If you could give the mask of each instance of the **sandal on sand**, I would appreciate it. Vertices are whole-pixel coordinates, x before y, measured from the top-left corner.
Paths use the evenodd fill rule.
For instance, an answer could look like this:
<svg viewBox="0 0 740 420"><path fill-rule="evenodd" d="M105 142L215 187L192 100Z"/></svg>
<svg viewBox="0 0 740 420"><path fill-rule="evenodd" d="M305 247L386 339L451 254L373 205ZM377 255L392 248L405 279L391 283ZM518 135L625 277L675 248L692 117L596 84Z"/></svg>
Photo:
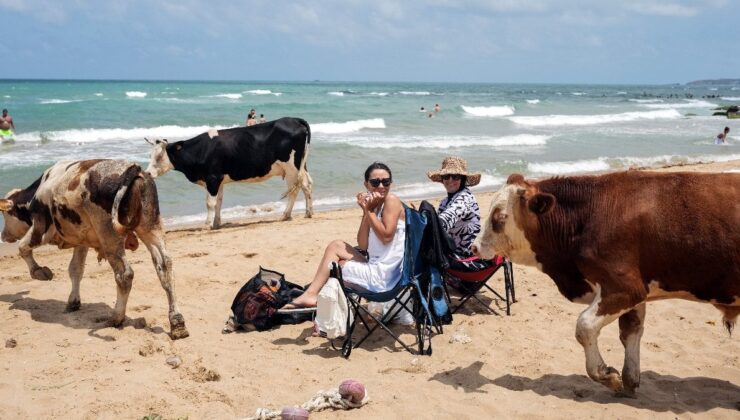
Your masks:
<svg viewBox="0 0 740 420"><path fill-rule="evenodd" d="M311 312L316 311L316 306L308 306L297 304L292 301L287 304L281 308L276 311L279 313L294 313ZM286 307L290 305L293 307Z"/></svg>

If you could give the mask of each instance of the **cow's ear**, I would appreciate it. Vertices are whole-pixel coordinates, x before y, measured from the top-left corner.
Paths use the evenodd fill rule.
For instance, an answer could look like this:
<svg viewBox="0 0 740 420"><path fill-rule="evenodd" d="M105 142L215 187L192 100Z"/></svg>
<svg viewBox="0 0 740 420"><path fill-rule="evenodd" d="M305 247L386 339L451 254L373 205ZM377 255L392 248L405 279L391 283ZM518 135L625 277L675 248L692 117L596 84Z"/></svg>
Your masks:
<svg viewBox="0 0 740 420"><path fill-rule="evenodd" d="M13 201L8 199L0 199L0 211L9 211L13 206Z"/></svg>
<svg viewBox="0 0 740 420"><path fill-rule="evenodd" d="M527 204L530 211L536 214L541 215L546 213L552 209L555 203L555 198L552 194L544 193L537 193L529 199Z"/></svg>
<svg viewBox="0 0 740 420"><path fill-rule="evenodd" d="M523 175L516 173L512 173L508 178L506 182L507 185L518 183L524 181L524 179Z"/></svg>

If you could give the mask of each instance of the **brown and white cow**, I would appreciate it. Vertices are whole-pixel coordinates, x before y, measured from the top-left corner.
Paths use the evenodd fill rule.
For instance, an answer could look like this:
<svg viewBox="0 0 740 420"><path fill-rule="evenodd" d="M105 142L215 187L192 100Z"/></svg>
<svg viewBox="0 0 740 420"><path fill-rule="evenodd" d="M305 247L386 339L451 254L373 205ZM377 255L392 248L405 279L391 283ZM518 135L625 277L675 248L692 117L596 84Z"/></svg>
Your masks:
<svg viewBox="0 0 740 420"><path fill-rule="evenodd" d="M156 186L151 176L135 163L115 160L86 160L77 162L62 161L47 169L41 177L25 190L12 190L0 203L5 222L1 240L7 242L19 241L19 253L28 265L32 279L49 280L54 276L48 267L39 267L33 256L33 249L44 244L54 244L62 248L75 248L68 270L73 287L68 300L67 311L74 311L80 308L79 288L89 247L97 251L99 260L106 259L113 269L118 293L111 324L119 327L125 319L126 306L134 274L125 256L125 248L135 250L138 246L137 237L143 241L149 251L162 286L166 292L169 304L169 316L172 339L186 338L189 334L176 303L172 263L165 249L164 233L161 222Z"/></svg>
<svg viewBox="0 0 740 420"><path fill-rule="evenodd" d="M639 349L647 301L678 298L711 303L722 312L725 325L730 333L740 312L740 174L670 173L629 171L597 176L561 177L529 182L520 175L512 174L504 187L494 194L490 213L474 246L475 252L484 257L502 254L516 263L535 266L552 278L563 295L571 301L589 305L578 317L575 336L585 351L587 372L590 377L619 393L633 396L640 379ZM597 341L601 328L618 319L625 354L622 375L605 364L599 352Z"/></svg>

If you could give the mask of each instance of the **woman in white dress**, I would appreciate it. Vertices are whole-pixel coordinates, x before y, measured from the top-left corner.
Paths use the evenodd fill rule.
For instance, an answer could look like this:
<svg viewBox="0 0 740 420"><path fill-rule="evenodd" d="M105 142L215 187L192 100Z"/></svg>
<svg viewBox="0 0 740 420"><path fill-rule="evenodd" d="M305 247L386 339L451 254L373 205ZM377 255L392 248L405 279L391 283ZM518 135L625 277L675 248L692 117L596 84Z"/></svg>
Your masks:
<svg viewBox="0 0 740 420"><path fill-rule="evenodd" d="M391 171L385 164L377 162L368 167L364 175L366 192L357 193L357 203L364 213L357 234L358 249L367 251L367 257L348 243L341 240L334 240L327 247L312 282L303 294L283 308L294 308L315 307L320 290L328 280L331 262L338 261L342 269L343 279L348 287L373 292L380 292L392 289L401 278L405 239L405 217L403 204L399 198L390 192L392 181Z"/></svg>

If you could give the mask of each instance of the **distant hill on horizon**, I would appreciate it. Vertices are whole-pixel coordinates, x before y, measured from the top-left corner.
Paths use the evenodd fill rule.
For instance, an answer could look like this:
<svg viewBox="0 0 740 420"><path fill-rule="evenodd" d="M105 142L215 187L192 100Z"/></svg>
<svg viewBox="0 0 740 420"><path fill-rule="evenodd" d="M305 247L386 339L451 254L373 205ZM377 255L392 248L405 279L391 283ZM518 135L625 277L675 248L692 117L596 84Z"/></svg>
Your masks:
<svg viewBox="0 0 740 420"><path fill-rule="evenodd" d="M721 79L712 79L692 81L687 83L687 85L740 85L740 79L734 79L725 78Z"/></svg>

